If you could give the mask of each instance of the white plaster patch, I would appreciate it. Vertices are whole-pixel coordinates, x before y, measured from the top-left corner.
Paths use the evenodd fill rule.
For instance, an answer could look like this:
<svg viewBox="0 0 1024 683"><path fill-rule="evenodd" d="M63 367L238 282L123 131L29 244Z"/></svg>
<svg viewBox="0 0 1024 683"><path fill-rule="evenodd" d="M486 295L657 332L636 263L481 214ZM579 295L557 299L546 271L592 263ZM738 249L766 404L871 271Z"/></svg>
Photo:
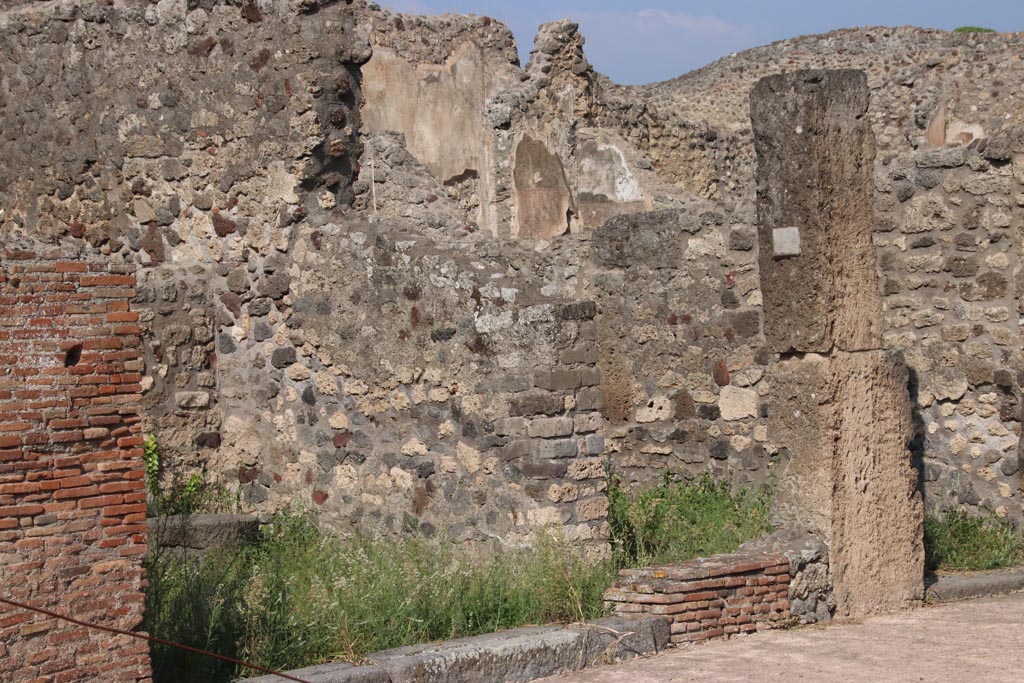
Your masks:
<svg viewBox="0 0 1024 683"><path fill-rule="evenodd" d="M798 227L790 226L779 228L774 228L772 232L773 244L773 253L776 258L800 255L801 251L800 238L800 231Z"/></svg>

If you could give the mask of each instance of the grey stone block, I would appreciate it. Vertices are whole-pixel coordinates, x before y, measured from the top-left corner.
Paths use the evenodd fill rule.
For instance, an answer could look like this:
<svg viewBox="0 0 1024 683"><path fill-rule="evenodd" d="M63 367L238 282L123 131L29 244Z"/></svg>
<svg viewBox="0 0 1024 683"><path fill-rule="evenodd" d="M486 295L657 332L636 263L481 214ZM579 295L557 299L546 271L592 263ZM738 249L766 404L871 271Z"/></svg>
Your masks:
<svg viewBox="0 0 1024 683"><path fill-rule="evenodd" d="M389 674L393 683L412 683L422 681L434 683L493 683L497 681L508 683L520 683L582 668L586 660L585 635L579 631L554 627L527 627L465 639L395 649L371 655L367 660Z"/></svg>
<svg viewBox="0 0 1024 683"><path fill-rule="evenodd" d="M496 435L501 436L522 436L526 434L527 420L522 417L511 417L507 418L501 418L494 421L494 430Z"/></svg>
<svg viewBox="0 0 1024 683"><path fill-rule="evenodd" d="M639 656L654 654L662 651L670 645L670 619L662 616L645 616L636 619L614 616L589 622L587 647L588 651L588 666L624 661Z"/></svg>
<svg viewBox="0 0 1024 683"><path fill-rule="evenodd" d="M525 477L536 480L559 479L565 477L568 465L568 461L564 459L560 460L530 460L523 463L520 469Z"/></svg>
<svg viewBox="0 0 1024 683"><path fill-rule="evenodd" d="M279 347L273 351L271 358L271 364L276 368L281 369L289 366L295 363L297 359L296 350L292 347Z"/></svg>
<svg viewBox="0 0 1024 683"><path fill-rule="evenodd" d="M596 345L589 344L579 348L569 349L562 352L559 358L560 362L567 365L578 364L593 364L598 362L599 356Z"/></svg>
<svg viewBox="0 0 1024 683"><path fill-rule="evenodd" d="M605 440L603 435L599 434L589 434L583 439L584 453L588 455L598 455L604 452L605 445Z"/></svg>
<svg viewBox="0 0 1024 683"><path fill-rule="evenodd" d="M659 652L668 646L669 638L669 621L666 617L646 616L636 620L617 617L598 620L579 627L527 627L456 640L398 648L368 656L369 666L355 667L345 663L323 665L287 672L312 683L457 683L519 683ZM267 676L248 680L244 683L271 683L275 677Z"/></svg>
<svg viewBox="0 0 1024 683"><path fill-rule="evenodd" d="M534 457L547 459L570 458L577 455L577 445L575 439L559 439L555 440L536 440L531 443L531 453Z"/></svg>
<svg viewBox="0 0 1024 683"><path fill-rule="evenodd" d="M601 410L603 402L601 390L597 388L586 388L577 392L576 396L577 404L577 409L581 411L594 410Z"/></svg>
<svg viewBox="0 0 1024 683"><path fill-rule="evenodd" d="M257 517L250 515L220 514L195 514L190 515L154 517L147 520L147 533L151 543L160 547L177 547L198 550L206 550L222 546L248 543L256 539L259 531L259 521Z"/></svg>
<svg viewBox="0 0 1024 683"><path fill-rule="evenodd" d="M930 149L918 153L915 159L915 163L918 168L954 168L964 165L965 161L965 150L961 147L954 147L952 148Z"/></svg>
<svg viewBox="0 0 1024 683"><path fill-rule="evenodd" d="M564 399L561 395L545 393L523 393L510 398L510 415L515 416L552 415L565 411Z"/></svg>
<svg viewBox="0 0 1024 683"><path fill-rule="evenodd" d="M567 370L564 369L545 372L540 372L535 375L534 382L536 387L553 391L568 390L573 390L581 387L581 372L578 370Z"/></svg>
<svg viewBox="0 0 1024 683"><path fill-rule="evenodd" d="M926 576L926 599L930 602L947 602L1015 592L1024 590L1024 570L1020 569L987 572L969 575Z"/></svg>
<svg viewBox="0 0 1024 683"><path fill-rule="evenodd" d="M566 417L557 417L553 418L541 418L532 420L528 425L527 432L530 437L537 438L550 438L562 436L570 436L573 432L573 422L572 418Z"/></svg>

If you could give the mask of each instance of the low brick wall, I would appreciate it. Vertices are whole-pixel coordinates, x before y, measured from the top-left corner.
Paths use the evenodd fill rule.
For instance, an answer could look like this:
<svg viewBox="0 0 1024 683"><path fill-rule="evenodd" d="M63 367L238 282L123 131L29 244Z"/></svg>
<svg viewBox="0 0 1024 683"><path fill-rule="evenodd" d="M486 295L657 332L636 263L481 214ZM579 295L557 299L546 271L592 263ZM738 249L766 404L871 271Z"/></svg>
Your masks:
<svg viewBox="0 0 1024 683"><path fill-rule="evenodd" d="M624 616L647 614L668 616L672 619L670 640L673 644L696 642L746 633L782 625L790 619L788 592L790 562L784 555L764 554L728 554L657 567L621 570L619 580L604 593L606 604L617 614Z"/></svg>

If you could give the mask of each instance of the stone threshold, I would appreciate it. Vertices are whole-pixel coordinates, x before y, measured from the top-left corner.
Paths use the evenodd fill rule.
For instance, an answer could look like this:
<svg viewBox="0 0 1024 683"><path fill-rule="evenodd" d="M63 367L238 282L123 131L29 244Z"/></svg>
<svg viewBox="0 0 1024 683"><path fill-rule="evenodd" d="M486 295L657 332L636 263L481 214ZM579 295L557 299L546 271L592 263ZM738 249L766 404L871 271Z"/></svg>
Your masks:
<svg viewBox="0 0 1024 683"><path fill-rule="evenodd" d="M659 616L646 616L640 619L611 617L571 626L544 626L526 627L455 640L397 648L368 655L366 665L356 666L346 663L331 663L286 672L310 683L418 683L424 681L435 683L519 683L659 653L669 647L669 619ZM278 683L286 679L271 675L248 679L244 683Z"/></svg>
<svg viewBox="0 0 1024 683"><path fill-rule="evenodd" d="M925 579L926 593L926 603L942 603L1005 594L1024 590L1024 566L1010 569L963 574L943 575L928 574Z"/></svg>

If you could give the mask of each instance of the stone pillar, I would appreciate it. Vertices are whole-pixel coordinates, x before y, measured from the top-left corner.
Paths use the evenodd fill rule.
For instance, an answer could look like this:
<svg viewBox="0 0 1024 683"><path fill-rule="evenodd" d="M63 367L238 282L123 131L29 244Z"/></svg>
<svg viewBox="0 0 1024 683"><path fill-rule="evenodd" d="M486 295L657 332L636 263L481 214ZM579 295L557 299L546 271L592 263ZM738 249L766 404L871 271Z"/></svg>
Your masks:
<svg viewBox="0 0 1024 683"><path fill-rule="evenodd" d="M907 370L900 357L881 348L882 306L872 242L874 137L866 117L869 95L865 74L850 70L810 70L763 78L751 92L751 112L758 163L757 190L761 276L766 344L782 358L769 372L778 394L769 408L770 431L791 456L780 481L774 513L776 524L816 534L828 544L837 616L856 616L898 608L920 601L923 595L923 509L908 445L912 435Z"/></svg>

